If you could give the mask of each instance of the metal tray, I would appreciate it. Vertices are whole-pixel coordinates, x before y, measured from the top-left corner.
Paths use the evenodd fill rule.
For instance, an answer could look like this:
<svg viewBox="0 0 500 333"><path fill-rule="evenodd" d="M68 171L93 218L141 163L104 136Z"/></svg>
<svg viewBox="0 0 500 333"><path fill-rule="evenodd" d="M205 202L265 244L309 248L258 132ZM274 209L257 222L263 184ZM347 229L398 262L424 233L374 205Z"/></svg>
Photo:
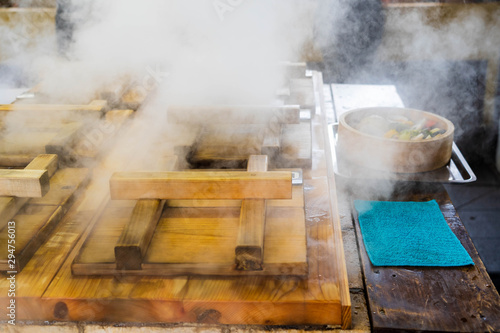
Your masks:
<svg viewBox="0 0 500 333"><path fill-rule="evenodd" d="M347 161L339 155L336 148L337 140L337 135L338 123L328 125L328 133L332 152L333 168L336 175L348 179L360 179L375 180L380 179L409 182L449 183L468 183L476 181L477 178L460 151L455 142L453 142L451 159L448 164L439 169L427 172L417 173L395 173L369 169L351 163Z"/></svg>

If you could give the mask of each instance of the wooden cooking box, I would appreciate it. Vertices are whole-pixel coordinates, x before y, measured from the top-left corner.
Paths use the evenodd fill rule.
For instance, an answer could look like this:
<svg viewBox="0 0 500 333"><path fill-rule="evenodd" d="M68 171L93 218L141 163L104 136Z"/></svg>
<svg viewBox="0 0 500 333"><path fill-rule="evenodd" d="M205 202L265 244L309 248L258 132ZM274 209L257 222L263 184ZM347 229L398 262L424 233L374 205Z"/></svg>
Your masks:
<svg viewBox="0 0 500 333"><path fill-rule="evenodd" d="M232 107L217 108L217 112L207 107L168 107L170 126L191 125L193 133L191 139L176 144L171 153L158 153L158 162L163 167L139 172L128 172L110 166L108 152L97 145L92 152L78 143L96 124L62 122L56 129L54 124L30 133L53 132L45 145L30 152L4 149L0 140L0 177L1 247L7 249L8 221L16 221L16 265L11 265L8 255L0 257L0 267L7 276L15 275L16 320L54 321L148 322L184 322L262 325L333 325L348 329L351 324L350 300L334 182L324 116L321 73L307 72L303 66L289 66L289 85L281 107ZM37 112L103 112L97 118L113 125L112 136L126 135L134 121L132 110L106 110L95 106L5 105L2 112L21 112L25 109ZM0 305L2 318L7 318L10 282L3 277L0 281ZM226 115L234 111L250 115L232 123ZM81 163L86 157L99 162ZM201 115L212 114L205 120Z"/></svg>

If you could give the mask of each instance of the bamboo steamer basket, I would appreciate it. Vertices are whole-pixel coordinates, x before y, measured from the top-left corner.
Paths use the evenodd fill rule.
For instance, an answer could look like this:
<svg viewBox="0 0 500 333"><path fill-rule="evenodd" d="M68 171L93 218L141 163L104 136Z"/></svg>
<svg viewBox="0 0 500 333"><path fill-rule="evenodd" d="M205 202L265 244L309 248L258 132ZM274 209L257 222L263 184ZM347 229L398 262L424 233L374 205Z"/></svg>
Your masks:
<svg viewBox="0 0 500 333"><path fill-rule="evenodd" d="M417 173L435 170L446 165L451 158L454 130L454 125L447 119L432 113L414 109L387 107L373 107L367 108L354 109L340 115L338 130L338 149L341 156L350 162L366 168L398 173ZM446 131L441 137L417 141L384 138L362 132L356 129L361 119L371 115L379 115L385 118L395 115L402 115L416 123L423 118L436 121L436 126Z"/></svg>

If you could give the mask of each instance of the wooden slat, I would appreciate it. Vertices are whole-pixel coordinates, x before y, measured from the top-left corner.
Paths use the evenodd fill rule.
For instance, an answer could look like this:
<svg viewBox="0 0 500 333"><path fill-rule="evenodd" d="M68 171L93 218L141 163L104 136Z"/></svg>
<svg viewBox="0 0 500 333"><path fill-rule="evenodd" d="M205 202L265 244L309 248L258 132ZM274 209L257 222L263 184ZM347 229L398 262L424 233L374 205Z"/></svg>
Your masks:
<svg viewBox="0 0 500 333"><path fill-rule="evenodd" d="M73 150L74 146L78 139L83 126L81 123L71 123L65 125L59 130L54 138L47 143L45 147L45 151L50 154L57 154L61 161L68 162L75 158L73 155Z"/></svg>
<svg viewBox="0 0 500 333"><path fill-rule="evenodd" d="M25 170L47 170L49 178L50 177L52 177L57 170L58 168L58 156L55 154L40 154L28 164L25 168Z"/></svg>
<svg viewBox="0 0 500 333"><path fill-rule="evenodd" d="M296 105L287 105L278 107L272 106L170 106L168 109L168 122L173 123L206 124L267 124L271 122L275 122L287 124L298 124L300 121L300 107Z"/></svg>
<svg viewBox="0 0 500 333"><path fill-rule="evenodd" d="M239 223L239 229L237 242L235 250L235 257L236 269L241 270L261 270L263 262L264 248L265 221L266 213L266 201L263 199L243 199L241 206ZM249 159L247 169L248 172L266 172L268 168L268 159L266 155L252 155Z"/></svg>
<svg viewBox="0 0 500 333"><path fill-rule="evenodd" d="M16 228L15 249L15 261L10 261L7 256L8 251L2 251L0 257L0 271L21 271L41 244L45 241L56 225L62 217L63 213L61 207L55 206L41 206L35 207L29 205L23 209L24 210L12 218L15 222ZM4 227L0 234L0 244L7 248L8 233Z"/></svg>
<svg viewBox="0 0 500 333"><path fill-rule="evenodd" d="M281 125L276 125L280 128L277 130L270 130L266 132L261 148L261 155L266 155L270 158L270 163L274 163L275 158L279 155L281 147L280 139L281 137Z"/></svg>
<svg viewBox="0 0 500 333"><path fill-rule="evenodd" d="M265 247L270 250L265 252L263 269L258 271L239 271L234 269L234 254L239 226L240 207L196 208L174 208L166 207L158 225L143 262L142 270L131 270L126 272L116 269L114 251L114 245L128 222L134 207L134 201L112 200L105 210L79 252L78 256L72 264L72 272L77 275L162 276L173 276L191 274L209 276L238 276L253 275L270 276L274 275L285 276L307 276L307 257L303 203L288 207L271 207L267 209ZM208 289L206 294L213 294ZM298 186L299 190L303 190L302 186Z"/></svg>
<svg viewBox="0 0 500 333"><path fill-rule="evenodd" d="M46 194L50 188L48 172L45 170L27 170L5 169L0 169L0 196L32 197L40 197Z"/></svg>
<svg viewBox="0 0 500 333"><path fill-rule="evenodd" d="M23 167L30 163L38 154L34 153L30 153L32 154L0 154L0 167Z"/></svg>
<svg viewBox="0 0 500 333"><path fill-rule="evenodd" d="M351 329L353 320L352 317L352 308L347 269L346 260L344 249L343 236L340 218L337 191L337 187L334 174L331 144L333 144L329 139L327 123L327 115L323 85L323 81L321 73L314 72L313 77L313 82L316 87L319 87L318 92L319 101L323 116L323 121L319 123L311 121L311 132L315 134L311 138L313 151L324 151L324 161L325 171L322 172L327 175L327 186L328 188L330 209L332 213L333 235L335 247L335 257L336 265L341 306L341 325L342 329ZM317 173L320 173L318 169Z"/></svg>
<svg viewBox="0 0 500 333"><path fill-rule="evenodd" d="M202 171L184 171L180 172L122 172L114 173L110 180L110 191L112 199L132 200L143 199L240 199L251 198L274 199L290 199L292 193L291 172L283 171L261 172L249 172L239 171L228 172L222 171L218 172Z"/></svg>
<svg viewBox="0 0 500 333"><path fill-rule="evenodd" d="M137 201L131 216L130 220L121 234L114 248L117 270L128 270L141 269L142 260L146 252L161 214L165 202L157 199L143 199Z"/></svg>
<svg viewBox="0 0 500 333"><path fill-rule="evenodd" d="M15 197L0 197L0 228L3 228L5 225L19 210L28 200L27 198ZM39 155L28 164L24 169L31 170L47 170L49 178L53 175L57 169L58 163L57 155L43 154L44 155Z"/></svg>
<svg viewBox="0 0 500 333"><path fill-rule="evenodd" d="M288 104L297 104L306 109L310 109L314 111L315 107L315 95L312 78L305 78L301 79L295 78L289 80L290 86L290 96L285 102Z"/></svg>
<svg viewBox="0 0 500 333"><path fill-rule="evenodd" d="M258 124L230 125L225 124L223 125L211 125L205 126L199 132L189 148L186 155L188 162L195 167L221 169L219 168L232 169L241 169L246 167L249 155L256 155L261 154L262 145L265 132L267 131L267 125Z"/></svg>
<svg viewBox="0 0 500 333"><path fill-rule="evenodd" d="M311 122L302 122L301 124L293 125L295 124L283 126L281 137L281 149L279 157L276 162L278 167L283 168L288 167L292 167L308 169L312 166L312 126Z"/></svg>
<svg viewBox="0 0 500 333"><path fill-rule="evenodd" d="M84 105L61 105L39 104L18 104L0 104L0 111L38 111L42 112L47 111L92 111L101 112L105 106L101 103L92 104Z"/></svg>
<svg viewBox="0 0 500 333"><path fill-rule="evenodd" d="M42 198L34 198L29 200L26 198L12 198L18 200L13 203L19 205L9 220L15 221L16 225L16 268L21 270L40 246L50 236L53 229L72 204L74 198L82 189L89 177L89 169L78 169L68 168L57 171L50 180L51 187L48 193ZM33 167L38 167L49 166L54 163L54 159L50 158L41 158L38 162L34 160ZM7 247L7 239L3 236L7 236L6 228L3 224L0 234L5 235L0 237L0 247ZM0 269L9 270L9 264L6 258L0 256ZM19 209L23 204L24 208Z"/></svg>

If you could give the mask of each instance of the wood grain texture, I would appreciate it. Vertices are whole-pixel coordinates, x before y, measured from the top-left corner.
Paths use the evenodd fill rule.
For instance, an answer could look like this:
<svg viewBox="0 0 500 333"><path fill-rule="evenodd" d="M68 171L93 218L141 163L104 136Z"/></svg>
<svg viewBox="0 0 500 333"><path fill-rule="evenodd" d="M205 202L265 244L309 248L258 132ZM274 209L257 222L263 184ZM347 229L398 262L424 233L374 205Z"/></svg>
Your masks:
<svg viewBox="0 0 500 333"><path fill-rule="evenodd" d="M41 244L45 241L56 225L63 216L61 207L55 206L32 206L28 205L23 211L14 216L12 220L15 221L16 230L15 247L16 248L14 261L9 260L7 251L1 251L0 258L0 271L21 271ZM5 227L0 232L0 244L7 250L8 233Z"/></svg>
<svg viewBox="0 0 500 333"><path fill-rule="evenodd" d="M34 153L18 154L7 154L3 153L1 154L0 155L0 167L23 167L30 163L38 154Z"/></svg>
<svg viewBox="0 0 500 333"><path fill-rule="evenodd" d="M50 187L48 172L45 170L27 170L5 169L0 169L0 196L31 197L41 197L47 193Z"/></svg>
<svg viewBox="0 0 500 333"><path fill-rule="evenodd" d="M141 265L159 219L165 202L157 199L143 199L137 201L134 208L130 220L122 232L114 248L116 264L116 270L136 270L141 269Z"/></svg>
<svg viewBox="0 0 500 333"><path fill-rule="evenodd" d="M150 276L173 276L186 274L205 275L264 275L282 275L305 276L307 272L307 261L303 201L288 199L288 206L272 207L266 213L266 242L264 246L270 250L265 252L263 270L248 272L234 270L234 256L239 227L240 207L200 207L172 208L167 206L158 224L143 262L142 270L121 271L116 269L114 253L114 246L130 218L134 207L135 201L112 201L104 211L92 232L83 245L72 266L73 273L79 275L98 275L133 276L137 275ZM303 190L302 186L295 186L297 195Z"/></svg>
<svg viewBox="0 0 500 333"><path fill-rule="evenodd" d="M292 167L308 169L312 166L312 126L310 121L306 121L299 124L287 125L283 126L281 136L281 149L280 154L276 160L277 167L284 168L292 168Z"/></svg>
<svg viewBox="0 0 500 333"><path fill-rule="evenodd" d="M274 130L270 130L266 131L261 148L261 154L269 156L269 163L273 165L275 158L279 155L281 147L280 139L281 137L281 125L277 125L278 129Z"/></svg>
<svg viewBox="0 0 500 333"><path fill-rule="evenodd" d="M314 110L316 105L315 98L315 91L313 83L313 78L293 78L289 80L290 97L286 99L285 103L288 104L300 105L301 108Z"/></svg>
<svg viewBox="0 0 500 333"><path fill-rule="evenodd" d="M241 270L261 270L263 262L265 226L266 210L266 201L263 199L243 199L241 205L239 224L239 228L237 242L235 250L235 259L236 269ZM268 168L268 157L265 155L253 155L249 157L247 168L247 172L266 172Z"/></svg>
<svg viewBox="0 0 500 333"><path fill-rule="evenodd" d="M291 173L286 171L258 172L230 171L220 171L216 172L206 171L183 171L181 172L122 172L114 173L110 180L110 193L112 199L132 200L143 199L239 199L250 198L273 199L291 199L292 186L291 181Z"/></svg>
<svg viewBox="0 0 500 333"><path fill-rule="evenodd" d="M300 227L305 228L307 237L307 262L309 266L306 276L297 277L292 275L268 276L162 276L72 276L71 265L87 239L94 230L100 230L95 235L108 233L108 238L119 237L121 231L117 225L128 221L135 202L129 202L130 208L118 208L111 214L100 211L100 205L106 205L108 200L93 189L101 179L108 179L100 174L78 202L77 208L69 212L47 243L42 246L18 277L22 294L16 300L20 306L17 319L69 321L143 322L190 322L220 324L302 325L329 325L340 326L342 321L342 305L339 294L339 280L337 274L336 246L332 231L335 226L328 200L328 184L324 175L324 156L320 150L315 151L315 160L310 169L304 171L306 182L304 187L300 186L305 203L305 210L301 207L289 207L298 199L269 200L266 219L266 243L265 248L284 254L296 245L284 246L282 232ZM234 250L239 223L239 206L228 209L208 207L201 211L187 207L182 207L165 210L151 244L163 248L167 246L164 241L166 235L170 234L173 240L183 238L177 242L186 246L199 244L193 239L225 239L221 233L231 233L233 241L229 248ZM217 235L206 217L217 216L223 224ZM6 303L5 282L0 281L0 307L4 309ZM305 217L301 224L293 222L290 215L296 215L300 211ZM121 219L122 223L106 221L105 215L112 219ZM110 258L114 258L112 242L108 251ZM202 255L208 250L200 245L197 250ZM234 252L228 258L230 264L234 265ZM119 213L129 209L129 214L120 218ZM305 244L305 236L301 237L300 244ZM269 237L270 233L276 233L276 238ZM181 206L187 201L177 200ZM153 261L151 265L165 265ZM111 201L125 204L129 201ZM5 310L0 310L0 315L5 315ZM266 249L265 256L272 254ZM33 266L35 258L38 269ZM104 246L107 242L96 242ZM194 235L186 234L186 229ZM191 225L196 220L198 225ZM164 266L165 272L170 267Z"/></svg>
<svg viewBox="0 0 500 333"><path fill-rule="evenodd" d="M29 163L25 168L25 169L32 170L47 170L49 178L50 177L52 177L57 170L58 168L58 156L54 154L40 154Z"/></svg>
<svg viewBox="0 0 500 333"><path fill-rule="evenodd" d="M352 324L351 293L350 295L348 276L342 233L341 220L340 222L337 188L332 160L332 151L331 146L332 142L329 140L324 92L322 74L315 71L312 77L313 81L313 85L317 87L319 102L322 112L323 122L311 122L311 129L312 133L319 134L311 138L313 150L322 151L324 155L324 165L318 168L322 171L316 173L326 175L328 187L330 211L332 212L332 218L334 243L336 248L335 255L337 274L339 281L339 290L341 305L341 320L343 329L350 329Z"/></svg>
<svg viewBox="0 0 500 333"><path fill-rule="evenodd" d="M296 105L276 106L169 106L168 111L168 117L170 123L204 124L267 124L271 122L275 122L289 124L296 124L300 122L300 108Z"/></svg>
<svg viewBox="0 0 500 333"><path fill-rule="evenodd" d="M73 201L88 183L91 175L89 168L62 168L55 173L50 180L51 187L47 194L40 198L32 198L29 203L33 205L56 205L61 206L65 214L73 202Z"/></svg>
<svg viewBox="0 0 500 333"><path fill-rule="evenodd" d="M83 105L65 105L35 104L18 104L20 103L12 104L0 104L0 111L16 111L20 112L25 111L35 111L39 112L50 111L89 111L102 112L105 105L101 102L97 102L93 104Z"/></svg>
<svg viewBox="0 0 500 333"><path fill-rule="evenodd" d="M26 198L14 198L22 201L13 203L18 206L26 204L19 212L15 211L9 220L15 221L16 225L16 268L20 271L28 262L34 254L37 249L46 241L51 234L54 228L69 208L72 203L74 198L82 189L89 177L89 169L62 169L57 171L50 180L51 184L51 188L45 196L41 198L35 198L28 201ZM43 158L31 165L35 167L51 166L55 161L51 158ZM7 227L3 225L0 238L0 246L7 249ZM9 270L8 261L6 257L0 257L0 270ZM2 251L5 256L6 252Z"/></svg>
<svg viewBox="0 0 500 333"><path fill-rule="evenodd" d="M45 151L49 154L56 154L59 156L61 163L71 163L75 158L73 150L81 134L81 132L84 128L83 124L79 123L70 123L64 125L50 141L45 146Z"/></svg>
<svg viewBox="0 0 500 333"><path fill-rule="evenodd" d="M262 145L267 129L267 125L245 124L233 124L229 125L225 124L219 124L215 125L206 125L198 131L196 136L186 151L186 159L193 167L218 169L222 168L235 169L240 169L245 168L250 155L256 155L261 154Z"/></svg>
<svg viewBox="0 0 500 333"><path fill-rule="evenodd" d="M19 210L28 200L27 198L15 197L0 197L0 228L3 228L7 222L11 220L12 218ZM25 169L30 170L47 170L49 178L51 177L58 168L58 164L57 155L42 154L44 155L39 155L26 165Z"/></svg>
<svg viewBox="0 0 500 333"><path fill-rule="evenodd" d="M461 331L465 332L500 331L500 297L487 273L485 268L446 191L442 185L438 184L429 187L413 188L409 191L407 186L397 187L395 194L387 199L398 201L427 201L433 199L438 201L441 211L450 227L474 261L475 266L445 268L441 267L374 267L368 257L363 243L355 210L353 211L368 297L374 331ZM356 198L371 199L368 195L356 192Z"/></svg>

